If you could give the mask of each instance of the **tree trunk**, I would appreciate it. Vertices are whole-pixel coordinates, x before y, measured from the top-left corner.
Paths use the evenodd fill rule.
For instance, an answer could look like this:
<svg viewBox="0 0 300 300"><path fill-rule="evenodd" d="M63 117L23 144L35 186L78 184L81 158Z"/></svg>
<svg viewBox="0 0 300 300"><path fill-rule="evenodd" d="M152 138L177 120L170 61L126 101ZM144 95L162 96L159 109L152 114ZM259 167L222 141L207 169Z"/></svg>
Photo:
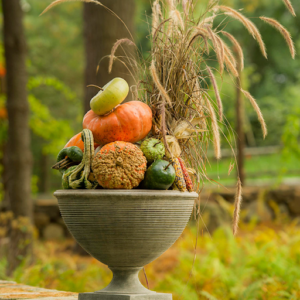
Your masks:
<svg viewBox="0 0 300 300"><path fill-rule="evenodd" d="M237 89L236 90L236 120L237 142L237 149L238 147L237 160L238 165L237 167L238 175L240 179L243 186L245 182L244 161L245 153L244 154L245 144L244 123L244 110L243 101L241 93L241 68L238 64L239 76L236 82Z"/></svg>
<svg viewBox="0 0 300 300"><path fill-rule="evenodd" d="M85 77L85 84L84 89L85 91L84 106L85 113L90 109L90 101L92 98L99 90L94 87L85 87L90 84L94 84L101 87L115 77L121 77L128 81L129 86L133 85L134 81L123 64L117 61L114 62L113 68L111 74L108 73L108 64L109 58L104 58L102 57L109 55L113 46L117 39L126 38L124 37L131 38L123 23L104 8L91 3L85 3L83 12L84 24L85 56L86 60ZM132 34L134 31L134 22L135 0L103 0L101 3L114 11L125 23ZM124 47L128 53L133 53L133 46L125 46ZM115 55L124 55L120 49L119 49ZM97 66L102 58L104 59L100 63L98 72L96 72Z"/></svg>
<svg viewBox="0 0 300 300"><path fill-rule="evenodd" d="M26 88L27 82L26 65L26 43L23 25L23 14L19 0L2 0L2 7L4 23L4 39L5 55L7 74L7 106L9 126L8 131L8 156L9 174L7 191L9 194L10 203L10 208L14 215L14 219L9 231L10 235L8 262L8 274L11 274L21 261L28 253L30 248L32 227L31 223L33 207L31 197L31 174L32 160L30 148L30 133L28 124L29 114L29 106L27 100L27 93Z"/></svg>

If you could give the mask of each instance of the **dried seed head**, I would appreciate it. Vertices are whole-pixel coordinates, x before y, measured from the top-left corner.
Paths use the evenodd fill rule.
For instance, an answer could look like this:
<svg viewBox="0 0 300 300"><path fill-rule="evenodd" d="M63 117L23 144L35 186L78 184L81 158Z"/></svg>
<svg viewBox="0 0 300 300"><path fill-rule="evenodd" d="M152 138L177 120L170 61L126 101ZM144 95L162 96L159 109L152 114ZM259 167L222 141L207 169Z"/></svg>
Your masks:
<svg viewBox="0 0 300 300"><path fill-rule="evenodd" d="M236 191L235 198L234 208L233 223L233 233L235 236L238 230L238 226L240 215L240 211L242 200L242 185L240 179L241 178L238 178Z"/></svg>
<svg viewBox="0 0 300 300"><path fill-rule="evenodd" d="M179 27L181 27L184 31L185 26L181 15L179 11L177 9L170 11L170 16L174 22L174 24L178 26Z"/></svg>
<svg viewBox="0 0 300 300"><path fill-rule="evenodd" d="M244 25L251 35L255 38L255 35L252 26L252 22L242 14L230 7L229 7L222 5L217 7L220 9L220 10L226 12L224 13L238 20Z"/></svg>
<svg viewBox="0 0 300 300"><path fill-rule="evenodd" d="M234 47L239 59L239 64L242 71L244 68L244 56L242 48L239 43L235 38L234 36L229 33L225 31L221 31L221 33L227 37L232 43L234 46Z"/></svg>
<svg viewBox="0 0 300 300"><path fill-rule="evenodd" d="M261 51L264 57L267 59L267 55L266 48L261 35L259 31L252 21L251 24L255 37L255 38L257 41L259 45Z"/></svg>
<svg viewBox="0 0 300 300"><path fill-rule="evenodd" d="M215 77L211 69L207 66L207 70L209 74L214 90L217 102L218 108L219 118L221 122L223 118L223 107L222 102L219 91Z"/></svg>
<svg viewBox="0 0 300 300"><path fill-rule="evenodd" d="M238 77L239 75L239 74L235 66L234 65L234 64L230 59L228 55L226 53L225 58L225 62L226 66L230 72L231 72L233 76Z"/></svg>
<svg viewBox="0 0 300 300"><path fill-rule="evenodd" d="M185 14L186 15L187 15L190 7L190 0L182 0L182 5L183 11Z"/></svg>
<svg viewBox="0 0 300 300"><path fill-rule="evenodd" d="M292 15L295 17L296 15L295 11L290 1L288 0L283 0L284 3Z"/></svg>
<svg viewBox="0 0 300 300"><path fill-rule="evenodd" d="M152 37L153 37L160 23L161 8L158 0L157 0L153 3L152 10Z"/></svg>
<svg viewBox="0 0 300 300"><path fill-rule="evenodd" d="M162 96L167 101L170 106L172 106L172 102L169 96L164 88L160 82L158 77L156 69L154 60L153 59L150 68L152 78L156 86L160 92Z"/></svg>
<svg viewBox="0 0 300 300"><path fill-rule="evenodd" d="M228 56L229 59L234 67L238 66L237 65L236 59L235 58L233 54L232 53L232 52L225 42L219 37L219 40L221 44L222 42L222 46L224 49L224 61L225 59L225 55Z"/></svg>
<svg viewBox="0 0 300 300"><path fill-rule="evenodd" d="M216 35L213 31L209 26L206 26L206 27L208 34L208 35L211 40L213 44L213 48L216 54L217 58L220 68L220 73L222 74L224 70L224 62L222 54L224 50L220 44L217 38L216 39Z"/></svg>
<svg viewBox="0 0 300 300"><path fill-rule="evenodd" d="M224 13L240 21L247 29L254 39L256 39L260 47L262 53L265 58L267 58L267 55L265 46L260 33L259 31L253 22L252 22L247 18L243 15L237 11L229 7L225 6L219 6L219 9L226 12Z"/></svg>
<svg viewBox="0 0 300 300"><path fill-rule="evenodd" d="M291 36L288 30L283 27L279 22L274 19L265 17L260 17L260 19L269 24L278 30L282 35L285 38L286 42L287 43L290 50L291 55L294 60L296 52L295 49L294 44L292 40Z"/></svg>
<svg viewBox="0 0 300 300"><path fill-rule="evenodd" d="M221 157L220 135L219 128L217 121L217 120L214 109L211 103L207 97L205 96L204 95L206 102L207 108L211 118L213 135L213 142L215 157L218 159L222 158Z"/></svg>
<svg viewBox="0 0 300 300"><path fill-rule="evenodd" d="M264 139L265 138L267 134L267 127L260 109L256 101L250 93L242 89L241 90L241 91L248 100L249 100L257 114L259 122L260 122L262 129Z"/></svg>
<svg viewBox="0 0 300 300"><path fill-rule="evenodd" d="M78 2L93 3L99 5L104 8L108 11L119 20L123 24L130 36L133 41L133 36L125 23L115 12L100 2L95 0L56 0L53 2L48 6L46 8L41 14L41 15L45 13L55 6L62 3L67 2Z"/></svg>
<svg viewBox="0 0 300 300"><path fill-rule="evenodd" d="M126 44L135 46L135 43L131 41L131 40L127 38L122 38L124 39L117 40L112 48L110 56L109 65L109 67L108 72L111 73L114 59L115 57L115 53L119 46L124 43Z"/></svg>

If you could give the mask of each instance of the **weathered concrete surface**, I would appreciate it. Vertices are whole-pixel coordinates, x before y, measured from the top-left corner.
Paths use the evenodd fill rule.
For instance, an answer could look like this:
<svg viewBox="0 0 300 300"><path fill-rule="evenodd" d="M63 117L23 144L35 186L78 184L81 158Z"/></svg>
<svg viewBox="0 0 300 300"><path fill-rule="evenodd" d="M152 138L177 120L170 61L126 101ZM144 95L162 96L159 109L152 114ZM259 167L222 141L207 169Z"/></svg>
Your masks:
<svg viewBox="0 0 300 300"><path fill-rule="evenodd" d="M45 300L78 300L78 294L70 292L66 292L41 288L34 287L20 284L10 281L0 281L0 300L9 299L18 300L31 299L40 300L38 299Z"/></svg>

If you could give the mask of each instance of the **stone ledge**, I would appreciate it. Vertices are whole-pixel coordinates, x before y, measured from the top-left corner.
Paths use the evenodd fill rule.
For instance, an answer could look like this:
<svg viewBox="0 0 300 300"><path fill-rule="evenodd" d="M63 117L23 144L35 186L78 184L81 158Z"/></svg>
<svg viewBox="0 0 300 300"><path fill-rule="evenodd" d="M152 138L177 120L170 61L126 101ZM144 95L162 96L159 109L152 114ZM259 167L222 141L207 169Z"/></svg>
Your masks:
<svg viewBox="0 0 300 300"><path fill-rule="evenodd" d="M34 287L21 284L17 284L16 282L8 281L0 281L0 300L8 299L15 300L33 299L38 300L78 300L78 294L76 293L60 291Z"/></svg>

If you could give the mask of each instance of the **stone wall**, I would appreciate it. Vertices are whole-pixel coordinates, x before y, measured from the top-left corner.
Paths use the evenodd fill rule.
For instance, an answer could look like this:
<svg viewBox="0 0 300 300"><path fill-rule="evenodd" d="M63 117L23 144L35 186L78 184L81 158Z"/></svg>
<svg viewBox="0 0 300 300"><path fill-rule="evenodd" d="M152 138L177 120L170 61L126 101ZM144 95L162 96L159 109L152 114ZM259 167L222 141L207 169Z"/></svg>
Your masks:
<svg viewBox="0 0 300 300"><path fill-rule="evenodd" d="M281 186L276 188L264 187L247 187L243 188L242 219L247 222L254 218L258 222L268 222L275 219L283 219L300 218L300 186ZM219 226L232 223L232 215L235 196L235 188L224 188L216 190L204 190L201 196L201 209L202 217L209 231L212 231Z"/></svg>

